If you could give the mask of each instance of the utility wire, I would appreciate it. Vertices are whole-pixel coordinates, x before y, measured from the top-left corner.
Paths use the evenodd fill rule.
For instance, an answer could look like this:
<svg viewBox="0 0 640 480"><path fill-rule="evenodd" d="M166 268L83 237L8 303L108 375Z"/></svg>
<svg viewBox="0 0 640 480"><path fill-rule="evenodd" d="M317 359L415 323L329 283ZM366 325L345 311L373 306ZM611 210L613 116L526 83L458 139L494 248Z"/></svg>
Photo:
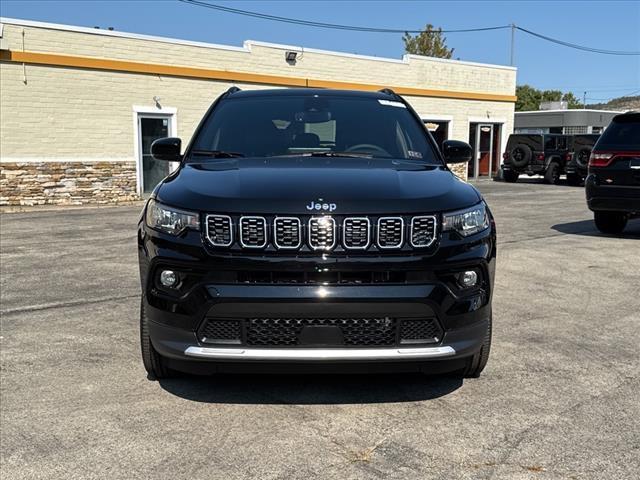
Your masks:
<svg viewBox="0 0 640 480"><path fill-rule="evenodd" d="M201 0L177 0L183 3L225 12L267 20L312 27L352 31L374 33L386 33L401 34L405 33L418 34L423 33L423 30L398 29L368 27L351 25L327 23L272 15L214 4ZM625 51L607 50L588 47L552 38L515 25L504 25L498 26L464 29L434 30L434 33L438 32L443 33L462 33L498 30L513 28L541 39L563 46L593 53L612 55L623 55L636 56L640 55L640 51Z"/></svg>
<svg viewBox="0 0 640 480"><path fill-rule="evenodd" d="M409 33L418 34L423 32L423 30L416 30L396 29L369 27L318 22L307 20L284 17L249 11L213 4L199 0L179 0L180 2L212 9L256 18L313 27L375 33L392 33L396 34ZM434 30L434 32L449 33L459 33L474 32L496 30L511 28L510 24L509 25L499 26L465 29L439 30Z"/></svg>
<svg viewBox="0 0 640 480"><path fill-rule="evenodd" d="M518 30L547 41L568 47L588 52L612 55L640 55L640 51L622 51L610 50L598 49L579 45L567 42L549 37L526 29L518 26L514 26Z"/></svg>

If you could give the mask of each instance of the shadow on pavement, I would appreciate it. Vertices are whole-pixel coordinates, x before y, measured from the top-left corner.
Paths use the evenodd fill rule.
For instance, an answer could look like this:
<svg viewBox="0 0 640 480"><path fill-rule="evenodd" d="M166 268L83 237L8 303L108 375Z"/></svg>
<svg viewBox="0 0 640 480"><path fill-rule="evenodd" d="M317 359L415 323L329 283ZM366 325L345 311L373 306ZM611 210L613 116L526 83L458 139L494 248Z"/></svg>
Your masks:
<svg viewBox="0 0 640 480"><path fill-rule="evenodd" d="M462 378L454 376L428 376L419 374L341 375L242 375L217 375L209 377L186 376L178 379L165 379L160 381L161 387L168 392L184 399L207 403L250 404L345 404L407 402L435 399L447 395L462 386Z"/></svg>
<svg viewBox="0 0 640 480"><path fill-rule="evenodd" d="M564 223L554 225L550 228L561 233L586 236L634 239L640 238L640 219L634 219L629 221L625 229L621 234L615 235L601 233L596 228L592 219L588 220Z"/></svg>

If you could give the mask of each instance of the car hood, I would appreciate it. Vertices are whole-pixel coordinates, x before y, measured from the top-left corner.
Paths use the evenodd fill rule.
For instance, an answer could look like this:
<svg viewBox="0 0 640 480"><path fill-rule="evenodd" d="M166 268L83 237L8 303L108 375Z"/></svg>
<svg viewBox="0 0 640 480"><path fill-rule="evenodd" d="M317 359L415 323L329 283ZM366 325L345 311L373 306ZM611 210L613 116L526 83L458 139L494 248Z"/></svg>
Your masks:
<svg viewBox="0 0 640 480"><path fill-rule="evenodd" d="M186 163L166 179L154 192L157 200L168 205L193 210L226 213L287 214L323 213L327 210L316 210L312 203L329 206L334 214L349 213L376 214L433 212L463 208L477 203L482 198L474 187L458 178L442 166L431 166L410 161L379 159L289 157L262 159L218 159L200 163Z"/></svg>

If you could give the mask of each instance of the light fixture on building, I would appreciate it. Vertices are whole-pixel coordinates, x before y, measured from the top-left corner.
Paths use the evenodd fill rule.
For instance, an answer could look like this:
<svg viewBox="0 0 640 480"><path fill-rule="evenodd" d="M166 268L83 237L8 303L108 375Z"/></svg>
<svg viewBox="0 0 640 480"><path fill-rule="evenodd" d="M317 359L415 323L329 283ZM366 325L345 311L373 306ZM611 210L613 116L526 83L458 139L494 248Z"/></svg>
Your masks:
<svg viewBox="0 0 640 480"><path fill-rule="evenodd" d="M153 96L153 101L155 102L155 106L159 109L163 108L162 107L160 103L161 97L157 96Z"/></svg>
<svg viewBox="0 0 640 480"><path fill-rule="evenodd" d="M285 54L285 59L287 63L291 65L295 65L297 60L298 52L294 51L286 51Z"/></svg>

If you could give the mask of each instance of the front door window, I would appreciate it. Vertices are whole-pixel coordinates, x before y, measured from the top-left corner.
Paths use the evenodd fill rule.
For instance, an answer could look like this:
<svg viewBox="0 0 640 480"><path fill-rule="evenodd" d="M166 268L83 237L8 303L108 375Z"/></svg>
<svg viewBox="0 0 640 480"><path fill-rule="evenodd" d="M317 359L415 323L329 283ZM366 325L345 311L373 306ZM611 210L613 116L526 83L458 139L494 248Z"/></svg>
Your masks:
<svg viewBox="0 0 640 480"><path fill-rule="evenodd" d="M170 117L166 116L157 116L151 117L141 116L139 119L139 128L140 148L142 164L142 189L143 193L150 193L160 181L168 175L170 166L168 162L154 160L150 153L151 145L156 139L170 136Z"/></svg>

